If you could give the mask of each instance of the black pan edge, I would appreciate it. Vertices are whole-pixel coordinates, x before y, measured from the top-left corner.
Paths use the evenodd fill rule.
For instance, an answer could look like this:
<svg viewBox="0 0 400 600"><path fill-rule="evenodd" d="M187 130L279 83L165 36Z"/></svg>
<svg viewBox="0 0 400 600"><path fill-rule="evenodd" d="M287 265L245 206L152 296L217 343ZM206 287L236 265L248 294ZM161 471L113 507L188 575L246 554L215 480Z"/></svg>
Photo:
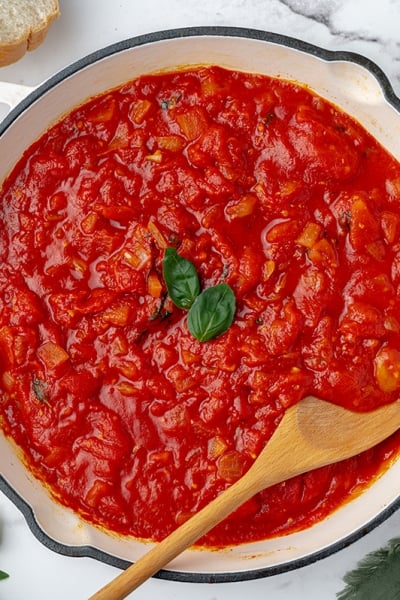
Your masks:
<svg viewBox="0 0 400 600"><path fill-rule="evenodd" d="M387 101L395 108L400 111L400 99L396 94L388 78L382 69L372 60L358 53L347 51L333 51L315 45L296 38L277 33L248 28L221 26L201 26L172 29L148 33L123 40L93 52L88 55L65 67L36 88L13 109L9 112L0 125L0 135L7 129L14 120L36 100L47 91L76 72L106 57L136 46L178 38L206 36L214 36L248 38L282 45L312 55L328 62L341 61L348 61L359 65L373 74L380 86Z"/></svg>

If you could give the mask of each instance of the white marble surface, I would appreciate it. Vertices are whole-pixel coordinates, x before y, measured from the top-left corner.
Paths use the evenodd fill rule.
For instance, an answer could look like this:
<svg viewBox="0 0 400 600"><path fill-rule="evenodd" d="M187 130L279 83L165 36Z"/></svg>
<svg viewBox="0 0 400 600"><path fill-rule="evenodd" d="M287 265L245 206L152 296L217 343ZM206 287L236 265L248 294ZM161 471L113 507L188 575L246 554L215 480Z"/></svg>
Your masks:
<svg viewBox="0 0 400 600"><path fill-rule="evenodd" d="M14 65L0 69L0 80L35 86L61 68L92 51L119 40L140 34L170 28L203 25L225 25L257 28L293 36L333 50L348 50L363 54L376 62L387 74L396 92L400 95L400 2L395 0L250 0L153 0L146 2L135 0L61 0L62 16L52 27L45 44ZM32 534L19 511L4 496L0 494L0 568L9 572L10 579L0 582L0 600L83 600L116 575L117 569L87 558L68 558L54 553L40 544ZM161 597L167 600L185 600L189 595L192 600L238 600L246 594L256 600L333 600L343 585L342 577L365 553L383 545L392 537L400 534L400 514L396 513L383 524L349 547L330 557L302 569L256 581L226 584L190 584L151 579L133 595L140 600L148 600Z"/></svg>

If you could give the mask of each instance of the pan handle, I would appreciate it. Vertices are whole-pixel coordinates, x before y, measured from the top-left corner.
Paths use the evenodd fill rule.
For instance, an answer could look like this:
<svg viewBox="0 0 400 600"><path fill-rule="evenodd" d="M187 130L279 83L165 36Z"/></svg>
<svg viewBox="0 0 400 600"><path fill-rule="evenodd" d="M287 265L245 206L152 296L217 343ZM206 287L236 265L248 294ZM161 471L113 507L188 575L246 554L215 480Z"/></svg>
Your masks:
<svg viewBox="0 0 400 600"><path fill-rule="evenodd" d="M0 121L7 115L9 111L13 108L24 98L35 89L32 87L20 84L16 84L8 82L4 82L0 81Z"/></svg>

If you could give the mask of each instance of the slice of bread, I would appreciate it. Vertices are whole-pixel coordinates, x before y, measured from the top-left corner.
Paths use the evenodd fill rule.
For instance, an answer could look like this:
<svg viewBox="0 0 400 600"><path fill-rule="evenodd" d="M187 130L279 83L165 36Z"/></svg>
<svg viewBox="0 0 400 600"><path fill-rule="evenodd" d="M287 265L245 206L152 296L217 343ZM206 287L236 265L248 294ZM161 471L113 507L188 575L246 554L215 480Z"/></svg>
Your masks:
<svg viewBox="0 0 400 600"><path fill-rule="evenodd" d="M33 50L39 46L44 40L50 25L53 20L58 17L60 13L58 0L0 0L0 66L4 66L12 63L18 60L28 51Z"/></svg>

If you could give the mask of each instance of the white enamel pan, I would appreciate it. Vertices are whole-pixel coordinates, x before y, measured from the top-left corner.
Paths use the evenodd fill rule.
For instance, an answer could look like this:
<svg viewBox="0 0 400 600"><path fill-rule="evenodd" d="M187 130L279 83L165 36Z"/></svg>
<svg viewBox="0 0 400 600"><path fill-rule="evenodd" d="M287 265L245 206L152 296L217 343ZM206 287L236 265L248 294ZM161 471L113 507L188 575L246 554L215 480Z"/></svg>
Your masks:
<svg viewBox="0 0 400 600"><path fill-rule="evenodd" d="M189 65L216 64L229 68L277 76L305 84L353 116L400 161L400 102L382 71L371 61L352 53L327 51L294 39L265 32L236 28L205 27L165 31L133 38L103 49L70 66L33 90L17 86L0 84L0 99L12 108L0 125L0 183L25 150L51 125L77 105L92 97L140 75ZM338 510L328 518L304 531L281 537L219 551L187 550L157 576L180 581L205 582L236 581L262 577L298 568L334 553L361 537L392 514L400 506L400 457L386 472L361 495ZM56 503L37 480L26 470L14 446L0 434L0 487L22 512L33 533L43 544L57 552L71 556L89 556L124 569L148 549L146 544L107 533L83 521L72 512Z"/></svg>

